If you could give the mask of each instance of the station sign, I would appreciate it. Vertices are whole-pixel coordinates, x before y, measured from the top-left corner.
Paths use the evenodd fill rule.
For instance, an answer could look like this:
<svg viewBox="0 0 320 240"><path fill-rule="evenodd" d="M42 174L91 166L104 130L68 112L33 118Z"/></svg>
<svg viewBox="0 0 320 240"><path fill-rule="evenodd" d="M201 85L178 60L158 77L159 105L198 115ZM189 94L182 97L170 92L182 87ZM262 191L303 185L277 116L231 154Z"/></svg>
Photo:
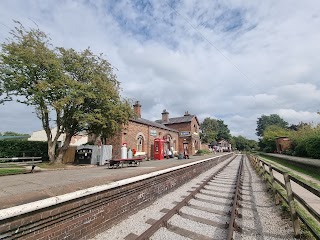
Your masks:
<svg viewBox="0 0 320 240"><path fill-rule="evenodd" d="M190 131L183 131L179 133L179 136L182 137L191 136L191 135Z"/></svg>
<svg viewBox="0 0 320 240"><path fill-rule="evenodd" d="M151 128L150 132L150 136L152 136L156 137L157 135L157 134L156 130L152 130Z"/></svg>

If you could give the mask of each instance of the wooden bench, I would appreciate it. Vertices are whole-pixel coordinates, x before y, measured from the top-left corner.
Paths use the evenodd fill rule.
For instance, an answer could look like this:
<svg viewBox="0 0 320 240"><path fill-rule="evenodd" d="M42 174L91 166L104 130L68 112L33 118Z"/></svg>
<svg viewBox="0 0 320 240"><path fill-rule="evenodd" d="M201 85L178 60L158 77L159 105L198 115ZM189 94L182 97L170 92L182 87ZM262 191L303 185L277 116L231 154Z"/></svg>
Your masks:
<svg viewBox="0 0 320 240"><path fill-rule="evenodd" d="M126 163L127 167L134 166L139 166L141 161L145 158L143 157L134 157L136 158L119 159L106 160L105 165L107 165L108 168L122 168Z"/></svg>

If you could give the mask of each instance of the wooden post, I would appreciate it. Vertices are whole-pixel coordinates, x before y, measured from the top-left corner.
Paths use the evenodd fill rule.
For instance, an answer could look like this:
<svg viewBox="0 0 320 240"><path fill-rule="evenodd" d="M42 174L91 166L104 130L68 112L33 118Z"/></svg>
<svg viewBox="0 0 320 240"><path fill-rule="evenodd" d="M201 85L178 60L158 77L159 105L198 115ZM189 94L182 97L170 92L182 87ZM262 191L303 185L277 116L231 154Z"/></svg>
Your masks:
<svg viewBox="0 0 320 240"><path fill-rule="evenodd" d="M258 172L259 176L263 176L261 175L262 167L262 163L258 158Z"/></svg>
<svg viewBox="0 0 320 240"><path fill-rule="evenodd" d="M255 157L255 168L257 172L258 170L258 165L259 161L258 163L258 159L259 158Z"/></svg>
<svg viewBox="0 0 320 240"><path fill-rule="evenodd" d="M289 206L290 211L293 223L294 234L295 236L296 237L300 235L300 225L294 205L294 201L293 194L290 182L290 179L288 174L287 172L283 174L288 198Z"/></svg>
<svg viewBox="0 0 320 240"><path fill-rule="evenodd" d="M280 201L280 199L276 189L276 183L274 179L272 167L270 163L268 164L271 181L271 184L273 193L275 200L275 204L278 205L279 205Z"/></svg>
<svg viewBox="0 0 320 240"><path fill-rule="evenodd" d="M266 176L265 175L266 173L265 166L264 162L261 162L262 171L261 175L264 181L265 179L266 181Z"/></svg>

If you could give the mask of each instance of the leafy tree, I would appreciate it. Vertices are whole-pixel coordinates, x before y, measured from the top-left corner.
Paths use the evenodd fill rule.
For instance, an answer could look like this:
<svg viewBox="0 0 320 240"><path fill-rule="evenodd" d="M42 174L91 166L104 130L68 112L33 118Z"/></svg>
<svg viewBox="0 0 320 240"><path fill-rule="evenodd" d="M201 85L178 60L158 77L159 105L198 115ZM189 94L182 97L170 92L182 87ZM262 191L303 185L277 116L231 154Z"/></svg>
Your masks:
<svg viewBox="0 0 320 240"><path fill-rule="evenodd" d="M116 78L108 61L99 56L94 55L89 48L79 53L72 49L53 48L47 35L38 29L27 30L17 21L18 26L10 32L12 37L8 43L3 43L0 55L0 85L6 95L5 99L9 99L13 96L23 96L16 101L35 107L37 116L41 121L48 140L48 155L51 162L61 162L64 154L68 147L73 136L80 132L85 131L89 133L101 134L106 137L111 136L125 124L132 115L131 105L120 97L120 85ZM57 140L61 134L65 134L65 143L56 151ZM54 124L57 128L57 134L53 137L51 130Z"/></svg>
<svg viewBox="0 0 320 240"><path fill-rule="evenodd" d="M204 121L200 124L201 132L201 138L203 143L211 143L215 141L216 141L216 139L218 131L218 124L217 120L213 119L212 119L209 117L208 117L204 119Z"/></svg>
<svg viewBox="0 0 320 240"><path fill-rule="evenodd" d="M240 136L235 137L234 135L232 138L235 143L235 146L238 150L242 151L244 150L249 151L254 149L258 149L258 146L256 141L254 140L250 140L240 135Z"/></svg>
<svg viewBox="0 0 320 240"><path fill-rule="evenodd" d="M287 128L291 130L297 131L302 128L307 126L310 124L301 122L298 124L292 124Z"/></svg>
<svg viewBox="0 0 320 240"><path fill-rule="evenodd" d="M221 140L224 139L224 140L229 141L231 138L230 129L229 131L228 125L224 124L224 121L222 120L217 120L218 126L217 140Z"/></svg>
<svg viewBox="0 0 320 240"><path fill-rule="evenodd" d="M270 116L263 115L259 118L258 118L256 131L256 135L263 138L265 129L269 126L274 125L278 126L284 129L285 129L288 127L288 123L282 119L279 115L275 114L271 114Z"/></svg>
<svg viewBox="0 0 320 240"><path fill-rule="evenodd" d="M317 138L320 136L320 125L314 127L310 124L305 124L296 131L291 131L289 137L290 139L293 143L294 149L294 153L296 156L307 157L311 157L316 151L312 150L314 146L314 142L318 142Z"/></svg>
<svg viewBox="0 0 320 240"><path fill-rule="evenodd" d="M206 143L210 143L214 142L218 140L222 140L223 139L228 141L231 139L230 130L229 130L227 125L221 120L212 119L208 117L208 118L203 119L205 120L200 124L201 132L202 130L201 136L202 142Z"/></svg>
<svg viewBox="0 0 320 240"><path fill-rule="evenodd" d="M276 143L275 141L277 137L287 136L289 135L289 131L277 125L270 125L269 127L268 125L263 134L262 143L264 144L265 148L264 150L267 152L274 152L276 149Z"/></svg>

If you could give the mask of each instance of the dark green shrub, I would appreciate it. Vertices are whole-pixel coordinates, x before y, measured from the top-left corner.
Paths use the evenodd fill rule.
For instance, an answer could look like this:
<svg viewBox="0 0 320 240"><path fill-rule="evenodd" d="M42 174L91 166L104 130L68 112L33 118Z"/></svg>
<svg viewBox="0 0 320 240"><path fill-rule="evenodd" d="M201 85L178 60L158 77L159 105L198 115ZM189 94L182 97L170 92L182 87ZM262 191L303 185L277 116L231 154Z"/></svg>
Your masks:
<svg viewBox="0 0 320 240"><path fill-rule="evenodd" d="M42 157L44 161L48 159L48 149L47 142L34 141L20 140L2 140L4 141L0 141L0 158L24 157Z"/></svg>
<svg viewBox="0 0 320 240"><path fill-rule="evenodd" d="M211 152L209 150L201 149L199 150L198 150L196 154L199 155L207 154Z"/></svg>
<svg viewBox="0 0 320 240"><path fill-rule="evenodd" d="M294 151L295 153L295 156L303 157L307 157L308 154L307 153L306 147L305 143L300 143L295 147Z"/></svg>
<svg viewBox="0 0 320 240"><path fill-rule="evenodd" d="M320 159L320 136L312 136L306 140L306 151L309 157L313 158Z"/></svg>
<svg viewBox="0 0 320 240"><path fill-rule="evenodd" d="M275 151L273 147L268 146L264 148L263 151L269 153L273 153Z"/></svg>
<svg viewBox="0 0 320 240"><path fill-rule="evenodd" d="M292 156L293 155L293 151L291 149L283 151L283 154Z"/></svg>

